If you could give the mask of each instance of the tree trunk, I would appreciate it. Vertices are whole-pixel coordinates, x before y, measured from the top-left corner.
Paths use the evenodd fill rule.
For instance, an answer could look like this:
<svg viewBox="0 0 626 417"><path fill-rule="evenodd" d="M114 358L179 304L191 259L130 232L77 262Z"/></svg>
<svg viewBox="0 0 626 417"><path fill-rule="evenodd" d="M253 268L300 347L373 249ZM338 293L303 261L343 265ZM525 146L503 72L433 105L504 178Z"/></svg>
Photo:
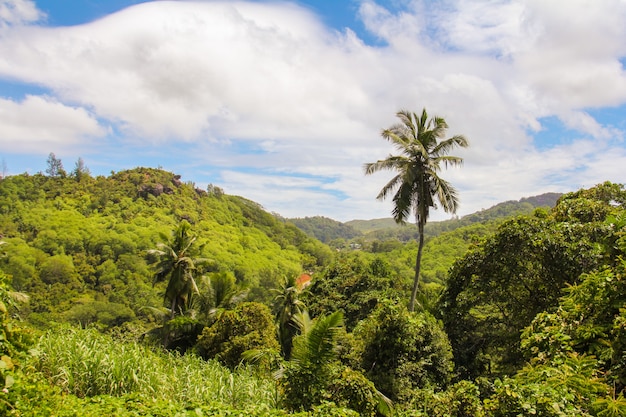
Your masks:
<svg viewBox="0 0 626 417"><path fill-rule="evenodd" d="M415 273L413 287L409 307L409 311L412 312L414 311L415 304L419 283L419 278L420 274L422 253L424 244L424 224L418 223L419 244L415 267Z"/></svg>
<svg viewBox="0 0 626 417"><path fill-rule="evenodd" d="M167 323L164 323L163 328L163 338L162 342L164 347L167 349L169 344L169 340L170 332L169 327ZM172 301L171 307L171 311L170 320L174 318L175 317L176 301L176 296Z"/></svg>
<svg viewBox="0 0 626 417"><path fill-rule="evenodd" d="M177 304L177 302L176 304L177 299L175 295L172 300L171 307L171 317L169 318L173 319L175 317Z"/></svg>

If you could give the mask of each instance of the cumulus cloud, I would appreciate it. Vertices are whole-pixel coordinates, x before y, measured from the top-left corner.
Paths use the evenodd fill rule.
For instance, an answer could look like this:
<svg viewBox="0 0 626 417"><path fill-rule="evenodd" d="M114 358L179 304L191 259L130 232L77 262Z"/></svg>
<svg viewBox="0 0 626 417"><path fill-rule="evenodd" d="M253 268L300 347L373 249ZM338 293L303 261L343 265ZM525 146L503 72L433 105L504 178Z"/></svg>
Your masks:
<svg viewBox="0 0 626 417"><path fill-rule="evenodd" d="M27 0L2 0L0 3L0 29L3 29L9 26L21 25L37 21L44 18L46 15L37 9L33 1Z"/></svg>
<svg viewBox="0 0 626 417"><path fill-rule="evenodd" d="M371 99L358 80L358 66L367 64L368 58L353 48L351 37L329 32L305 10L287 5L227 2L154 2L132 7L91 24L68 28L35 28L27 33L20 32L7 36L0 45L0 73L49 86L64 99L89 104L102 116L118 121L127 133L155 139L195 140L206 135L248 138L261 136L283 138L325 138L331 133L363 132L362 121L356 118L359 109Z"/></svg>
<svg viewBox="0 0 626 417"><path fill-rule="evenodd" d="M590 179L622 181L616 161L623 161L623 127L595 119L593 109L626 106L626 75L623 64L626 53L626 3L620 0L570 1L566 7L538 0L406 2L361 1L358 13L364 25L380 42L369 46L351 28L331 29L309 10L292 3L229 1L154 1L133 6L93 22L70 27L49 27L37 22L43 17L30 0L0 0L0 78L46 87L49 96L30 96L21 101L5 97L0 102L0 123L9 127L0 134L4 144L20 140L20 153L55 144L90 144L89 138L100 137L105 145L111 135L102 125L112 125L115 146L157 154L159 147L178 150L182 163L171 168L200 183L202 170L213 172L210 180L230 193L244 195L283 215L326 215L340 220L389 216L390 204L374 201L378 191L389 179L383 174L364 178L361 164L383 158L394 150L378 136L381 129L395 123L395 112L401 108L446 117L452 134L466 134L472 147L454 152L465 159L465 167L444 173L461 190L462 215L500 201L550 191L571 191ZM544 118L555 118L577 135L552 144L536 145Z"/></svg>
<svg viewBox="0 0 626 417"><path fill-rule="evenodd" d="M15 153L33 153L37 154L46 153L52 150L61 150L78 147L88 147L89 138L105 135L106 130L98 124L97 120L83 108L71 107L63 104L50 97L42 96L28 96L20 102L0 98L0 124L3 128L0 132L0 146Z"/></svg>

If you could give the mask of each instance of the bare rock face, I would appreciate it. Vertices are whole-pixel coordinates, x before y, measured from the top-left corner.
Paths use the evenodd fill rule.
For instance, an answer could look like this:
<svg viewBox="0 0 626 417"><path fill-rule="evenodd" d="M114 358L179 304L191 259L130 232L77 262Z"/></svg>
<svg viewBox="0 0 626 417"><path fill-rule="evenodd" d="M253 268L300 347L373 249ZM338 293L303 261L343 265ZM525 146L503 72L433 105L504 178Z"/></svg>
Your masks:
<svg viewBox="0 0 626 417"><path fill-rule="evenodd" d="M142 198L146 198L148 195L152 195L156 197L164 193L165 187L161 184L142 184L139 189L139 193Z"/></svg>
<svg viewBox="0 0 626 417"><path fill-rule="evenodd" d="M174 175L159 171L148 171L146 172L140 172L136 179L138 187L138 193L141 198L146 198L151 195L157 197L163 194L174 194L176 188L182 186L181 175Z"/></svg>

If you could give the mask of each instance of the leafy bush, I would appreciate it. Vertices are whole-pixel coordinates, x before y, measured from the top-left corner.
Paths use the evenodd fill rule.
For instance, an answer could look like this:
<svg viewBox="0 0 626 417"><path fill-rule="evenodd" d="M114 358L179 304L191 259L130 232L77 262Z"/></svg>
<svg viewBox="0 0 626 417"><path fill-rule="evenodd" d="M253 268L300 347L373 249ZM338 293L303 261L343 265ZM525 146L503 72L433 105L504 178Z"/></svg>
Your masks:
<svg viewBox="0 0 626 417"><path fill-rule="evenodd" d="M398 405L396 416L401 417L493 417L486 413L478 386L472 382L463 380L451 385L447 390L441 391L436 391L431 388L414 390L414 395L409 401Z"/></svg>
<svg viewBox="0 0 626 417"><path fill-rule="evenodd" d="M453 367L451 347L443 328L429 313L409 313L406 307L387 300L367 319L360 323L355 330L355 337L362 339L362 344L359 348L362 368L380 391L394 400L408 401L416 388L445 388L451 379Z"/></svg>
<svg viewBox="0 0 626 417"><path fill-rule="evenodd" d="M300 334L294 337L291 357L280 374L283 393L283 403L288 409L296 411L309 410L313 407L322 403L328 396L327 389L337 368L336 355L336 343L337 337L343 325L343 316L341 312L336 312L330 315L311 320L306 310L296 316L295 320L299 328Z"/></svg>
<svg viewBox="0 0 626 417"><path fill-rule="evenodd" d="M447 332L453 345L457 370L463 378L469 379L485 374L512 374L524 364L524 357L519 348L519 334L540 313L557 306L564 287L577 283L582 273L590 272L603 264L603 255L600 243L610 234L609 228L601 223L581 223L559 222L552 218L520 217L507 221L500 226L497 233L469 252L450 269L446 289L441 298L440 308Z"/></svg>
<svg viewBox="0 0 626 417"><path fill-rule="evenodd" d="M0 391L0 412L5 412L14 407L15 399L11 398L7 400L3 399L16 387L16 383L22 376L22 362L27 359L26 351L33 341L31 332L27 329L21 327L15 320L11 318L10 310L14 308L17 299L24 295L13 293L9 288L7 283L8 277L0 270Z"/></svg>
<svg viewBox="0 0 626 417"><path fill-rule="evenodd" d="M626 345L626 333L625 329L626 311L623 307L626 302L626 261L622 260L613 268L582 275L580 283L566 289L557 309L552 313L545 312L538 315L522 334L521 346L528 357L541 362L559 361L568 354L592 355L599 359L598 367L620 386L626 385L626 360L624 352Z"/></svg>
<svg viewBox="0 0 626 417"><path fill-rule="evenodd" d="M115 326L119 326L126 322L130 321L135 318L134 312L128 307L122 304L100 301L91 301L84 304L78 304L66 312L65 317L71 323L77 323L84 327L89 325L96 324L104 328L110 328Z"/></svg>
<svg viewBox="0 0 626 417"><path fill-rule="evenodd" d="M352 369L348 367L344 367L340 372L333 376L331 384L327 389L331 400L338 405L347 408L357 411L361 417L365 417L369 416L374 417L380 412L384 414L391 414L391 403L380 393L376 389L373 383L366 378L361 372Z"/></svg>
<svg viewBox="0 0 626 417"><path fill-rule="evenodd" d="M280 350L276 336L276 330L270 308L265 305L253 302L239 304L235 309L223 312L213 324L203 330L195 347L196 352L206 359L214 358L233 369L242 361L242 355L246 350L261 349Z"/></svg>
<svg viewBox="0 0 626 417"><path fill-rule="evenodd" d="M362 252L352 252L342 255L326 268L321 276L317 276L311 285L303 295L303 301L313 316L318 316L330 314L336 311L343 311L346 330L351 331L359 321L367 317L377 306L379 299L387 297L392 297L399 292L394 289L395 283L394 275L388 263L381 258Z"/></svg>

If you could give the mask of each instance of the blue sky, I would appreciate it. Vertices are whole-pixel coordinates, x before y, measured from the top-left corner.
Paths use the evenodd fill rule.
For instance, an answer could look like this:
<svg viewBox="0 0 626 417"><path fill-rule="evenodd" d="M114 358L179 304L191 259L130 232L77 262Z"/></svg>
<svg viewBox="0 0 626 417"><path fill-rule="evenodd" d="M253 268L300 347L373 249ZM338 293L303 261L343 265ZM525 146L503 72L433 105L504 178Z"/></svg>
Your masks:
<svg viewBox="0 0 626 417"><path fill-rule="evenodd" d="M0 154L4 175L45 171L47 155L53 151L69 170L80 157L95 176L139 166L163 167L204 188L211 182L231 194L242 195L285 217L325 216L342 221L389 217L392 203L374 200L392 173L363 176L362 164L386 157L393 150L380 136L380 130L396 122L396 111L425 109L448 120L450 135L465 134L472 146L454 152L465 159L464 167L441 173L460 191L462 216L503 201L549 192L568 192L605 181L626 182L626 69L626 3L616 0L549 2L514 0L509 1L415 0L273 1L0 0ZM449 218L448 214L435 212L433 220Z"/></svg>

